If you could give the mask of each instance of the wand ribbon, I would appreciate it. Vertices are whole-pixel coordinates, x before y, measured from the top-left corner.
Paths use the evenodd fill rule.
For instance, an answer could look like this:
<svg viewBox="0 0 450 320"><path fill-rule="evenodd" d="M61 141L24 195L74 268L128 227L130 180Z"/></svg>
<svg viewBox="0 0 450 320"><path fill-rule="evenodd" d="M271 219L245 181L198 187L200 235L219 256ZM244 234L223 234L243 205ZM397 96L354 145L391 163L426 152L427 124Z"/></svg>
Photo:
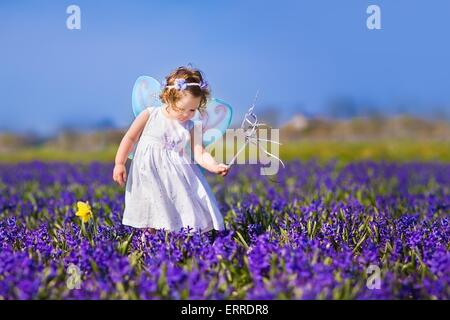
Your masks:
<svg viewBox="0 0 450 320"><path fill-rule="evenodd" d="M259 90L258 90L254 99L252 106L247 111L241 124L241 128L244 132L245 142L244 144L232 158L227 166L230 168L234 163L238 156L245 148L249 143L251 143L262 149L264 153L270 156L275 158L280 161L283 167L285 166L281 159L269 152L263 147L257 144L259 141L263 141L273 143L280 145L282 144L278 142L271 140L260 138L256 136L256 131L260 126L267 125L263 123L259 123L256 115L253 111L258 96Z"/></svg>

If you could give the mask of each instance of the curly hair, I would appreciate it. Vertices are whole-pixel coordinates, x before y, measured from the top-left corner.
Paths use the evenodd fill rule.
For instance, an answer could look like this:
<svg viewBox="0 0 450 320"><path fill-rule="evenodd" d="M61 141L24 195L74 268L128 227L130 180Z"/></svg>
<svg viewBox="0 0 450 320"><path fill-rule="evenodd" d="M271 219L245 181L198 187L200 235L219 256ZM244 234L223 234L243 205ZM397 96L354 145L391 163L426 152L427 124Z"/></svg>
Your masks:
<svg viewBox="0 0 450 320"><path fill-rule="evenodd" d="M166 86L174 85L175 79L179 78L184 79L188 82L193 82L200 83L204 80L204 76L200 70L191 67L185 66L181 66L174 70L169 75L165 77L166 83L164 88L159 97L162 102L170 105L173 109L177 109L175 105L177 101L181 100L181 92L175 88L167 88ZM194 86L187 86L184 91L188 91L190 93L195 97L201 97L200 104L198 110L202 115L205 110L207 102L210 96L210 90L208 87L203 89L196 85Z"/></svg>

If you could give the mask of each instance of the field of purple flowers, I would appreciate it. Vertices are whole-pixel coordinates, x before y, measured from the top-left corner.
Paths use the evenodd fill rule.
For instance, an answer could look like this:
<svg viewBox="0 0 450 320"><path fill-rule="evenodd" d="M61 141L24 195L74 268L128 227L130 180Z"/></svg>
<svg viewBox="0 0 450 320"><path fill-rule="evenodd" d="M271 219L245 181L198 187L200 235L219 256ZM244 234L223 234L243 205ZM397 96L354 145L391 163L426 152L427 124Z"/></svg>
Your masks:
<svg viewBox="0 0 450 320"><path fill-rule="evenodd" d="M0 299L306 299L450 299L450 224L450 163L404 163L356 162L340 166L333 162L321 165L313 161L305 162L292 161L274 177L261 176L258 166L235 166L225 178L207 176L216 195L225 218L227 230L207 234L159 231L154 235L121 225L124 202L123 189L112 182L112 165L99 163L79 164L36 162L0 165ZM89 202L93 216L85 225L76 214L78 201Z"/></svg>

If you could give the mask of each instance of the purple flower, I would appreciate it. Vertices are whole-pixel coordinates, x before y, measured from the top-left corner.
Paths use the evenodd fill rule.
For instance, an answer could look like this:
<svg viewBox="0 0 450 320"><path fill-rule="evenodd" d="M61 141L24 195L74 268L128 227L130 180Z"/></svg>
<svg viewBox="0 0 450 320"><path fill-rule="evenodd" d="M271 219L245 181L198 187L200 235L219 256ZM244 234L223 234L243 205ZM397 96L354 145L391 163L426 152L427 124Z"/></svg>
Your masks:
<svg viewBox="0 0 450 320"><path fill-rule="evenodd" d="M200 84L200 88L203 89L207 88L208 86L208 82L203 80L202 80Z"/></svg>
<svg viewBox="0 0 450 320"><path fill-rule="evenodd" d="M176 80L175 78L174 85L175 89L180 90L185 90L187 87L186 80L181 78L177 78Z"/></svg>
<svg viewBox="0 0 450 320"><path fill-rule="evenodd" d="M110 175L114 165L107 163L76 164L35 162L0 165L0 197L0 298L12 299L274 299L450 299L450 257L448 246L450 240L449 207L450 164L440 163L387 163L366 161L338 167L336 161L323 165L313 161L290 161L275 180L260 175L260 166L239 166L227 176L225 185L219 177L208 175L222 212L226 217L226 230L212 233L190 233L185 229L175 231L161 230L142 239L142 231L122 225L123 193L114 186ZM98 228L92 244L81 235L79 221L74 218L73 204L79 199L89 200L95 211ZM71 263L79 268L81 284L77 291L67 288L68 268ZM381 273L381 289L367 288L368 267L376 265ZM174 148L177 142L167 139L167 147Z"/></svg>

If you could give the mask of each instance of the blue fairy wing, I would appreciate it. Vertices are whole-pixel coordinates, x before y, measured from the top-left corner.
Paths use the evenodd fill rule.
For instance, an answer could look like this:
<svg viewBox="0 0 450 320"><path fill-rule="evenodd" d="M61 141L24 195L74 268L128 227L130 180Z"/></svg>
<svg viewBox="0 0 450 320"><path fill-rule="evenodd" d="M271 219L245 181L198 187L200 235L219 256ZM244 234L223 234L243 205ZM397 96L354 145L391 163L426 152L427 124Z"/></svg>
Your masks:
<svg viewBox="0 0 450 320"><path fill-rule="evenodd" d="M133 88L132 93L132 108L134 116L136 117L145 109L150 106L159 107L163 104L162 103L159 98L159 95L161 91L161 85L158 80L152 77L148 76L140 76L136 81ZM137 144L135 144L132 151L129 153L128 158L133 159Z"/></svg>
<svg viewBox="0 0 450 320"><path fill-rule="evenodd" d="M157 80L152 77L148 76L140 76L136 81L133 88L132 95L132 107L135 118L143 110L150 106L160 107L162 103L159 98L159 95L161 91L161 85Z"/></svg>
<svg viewBox="0 0 450 320"><path fill-rule="evenodd" d="M203 142L204 148L221 138L226 131L229 127L231 123L232 117L232 109L231 105L224 101L216 98L212 98L207 102L206 110L202 116L198 111L192 119L195 123L201 122L202 126L203 136Z"/></svg>
<svg viewBox="0 0 450 320"><path fill-rule="evenodd" d="M202 127L202 141L205 148L209 145L220 139L229 127L231 123L232 119L232 109L231 105L224 101L216 98L211 98L207 103L206 109L202 116L198 111L196 114L191 120L196 124L201 123ZM207 171L199 165L197 165L200 170L203 175Z"/></svg>

